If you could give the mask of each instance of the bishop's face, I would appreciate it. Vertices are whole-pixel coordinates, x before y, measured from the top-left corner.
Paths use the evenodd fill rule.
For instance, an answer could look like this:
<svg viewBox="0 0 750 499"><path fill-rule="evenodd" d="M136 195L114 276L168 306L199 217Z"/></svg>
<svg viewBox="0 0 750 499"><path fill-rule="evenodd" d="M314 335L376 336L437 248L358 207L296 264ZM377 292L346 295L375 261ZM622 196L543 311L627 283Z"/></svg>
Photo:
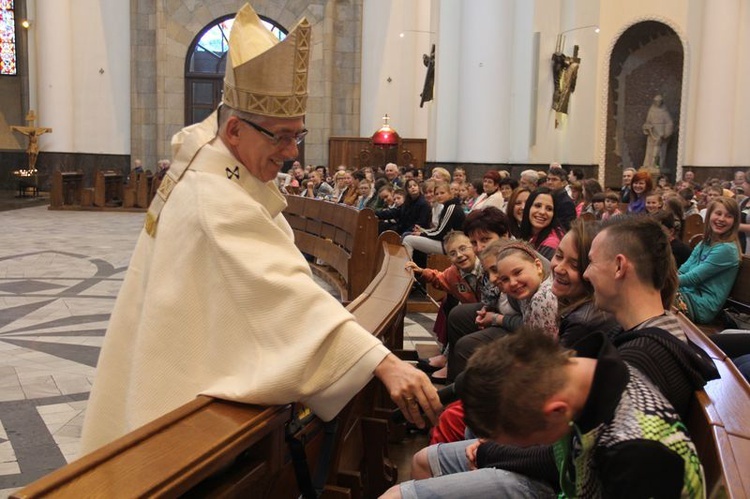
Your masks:
<svg viewBox="0 0 750 499"><path fill-rule="evenodd" d="M252 175L264 182L274 180L285 162L297 157L299 152L296 140L281 140L276 144L268 137L247 123L233 116L227 123L227 132L232 139L230 143L230 148L234 154ZM302 118L273 118L269 117L255 123L277 136L291 137L304 131L304 123Z"/></svg>

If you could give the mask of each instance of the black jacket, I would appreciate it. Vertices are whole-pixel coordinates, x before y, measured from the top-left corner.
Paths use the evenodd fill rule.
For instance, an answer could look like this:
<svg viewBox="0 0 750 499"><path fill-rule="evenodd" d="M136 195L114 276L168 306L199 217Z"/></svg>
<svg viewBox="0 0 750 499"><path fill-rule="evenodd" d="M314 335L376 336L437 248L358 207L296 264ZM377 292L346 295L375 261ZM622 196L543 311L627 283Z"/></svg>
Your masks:
<svg viewBox="0 0 750 499"><path fill-rule="evenodd" d="M424 196L420 195L416 200L412 200L404 203L401 207L377 211L376 214L380 220L396 219L396 230L400 235L412 231L414 226L427 227L431 226L432 215L432 211Z"/></svg>

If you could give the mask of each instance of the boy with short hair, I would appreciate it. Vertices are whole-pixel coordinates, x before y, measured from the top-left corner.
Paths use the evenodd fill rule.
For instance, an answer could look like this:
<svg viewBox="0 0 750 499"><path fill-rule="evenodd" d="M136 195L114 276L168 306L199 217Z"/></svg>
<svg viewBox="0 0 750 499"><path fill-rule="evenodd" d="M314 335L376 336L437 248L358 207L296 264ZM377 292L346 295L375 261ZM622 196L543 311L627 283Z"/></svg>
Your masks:
<svg viewBox="0 0 750 499"><path fill-rule="evenodd" d="M439 271L432 269L423 269L411 261L406 264L406 268L413 270L415 274L420 274L425 282L431 284L436 288L449 293L462 303L477 303L480 297L477 284L482 272L481 264L476 256L469 239L462 231L450 231L443 239L446 254L449 258L452 265L444 271Z"/></svg>
<svg viewBox="0 0 750 499"><path fill-rule="evenodd" d="M466 422L479 437L490 438L501 443L521 446L553 444L562 493L567 497L700 497L704 495L703 471L694 445L676 411L662 394L643 374L627 365L603 333L592 334L577 343L574 351L567 350L539 329L526 328L514 334L500 339L475 352L465 372L461 394L464 404Z"/></svg>

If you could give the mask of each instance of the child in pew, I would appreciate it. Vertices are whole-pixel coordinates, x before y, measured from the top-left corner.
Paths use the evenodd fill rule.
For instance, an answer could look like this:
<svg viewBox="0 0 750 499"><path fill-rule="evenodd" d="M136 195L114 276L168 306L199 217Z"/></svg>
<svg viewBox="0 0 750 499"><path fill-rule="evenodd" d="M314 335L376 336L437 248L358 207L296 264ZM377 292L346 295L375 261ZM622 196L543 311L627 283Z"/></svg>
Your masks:
<svg viewBox="0 0 750 499"><path fill-rule="evenodd" d="M689 258L678 270L679 290L675 303L676 307L682 311L694 322L701 324L710 323L722 308L732 288L738 272L741 255L738 238L740 217L738 203L732 198L716 197L708 207L706 214L706 224L703 239L693 250Z"/></svg>
<svg viewBox="0 0 750 499"><path fill-rule="evenodd" d="M443 240L446 249L446 253L452 264L449 268L442 272L431 269L422 269L413 262L408 262L406 268L413 270L415 274L420 274L425 282L431 284L438 289L448 292L453 299L445 298L441 304L433 330L444 349L441 354L445 359L447 345L445 327L448 313L457 300L461 304L472 303L478 303L481 297L480 282L483 272L479 259L475 253L470 240L463 232L450 231ZM463 430L462 421L463 417L461 409L455 403L449 405L441 416L441 422L431 430L430 444L452 438L446 434L462 434ZM417 366L429 374L442 368L444 364L432 366L429 359L421 359Z"/></svg>
<svg viewBox="0 0 750 499"><path fill-rule="evenodd" d="M412 261L407 263L406 268L421 276L424 281L438 289L449 293L461 303L475 303L479 301L478 280L482 272L481 264L475 254L469 239L463 232L452 230L444 237L443 242L446 253L450 260L452 265L444 271L439 271L427 268L423 269Z"/></svg>
<svg viewBox="0 0 750 499"><path fill-rule="evenodd" d="M662 194L660 190L655 190L650 193L646 196L646 200L645 205L646 209L646 213L653 214L664 208L663 207L664 205Z"/></svg>
<svg viewBox="0 0 750 499"><path fill-rule="evenodd" d="M618 193L612 191L608 191L605 195L605 208L601 215L600 219L603 221L609 220L608 219L622 214L619 209L619 198Z"/></svg>
<svg viewBox="0 0 750 499"><path fill-rule="evenodd" d="M605 200L606 198L604 192L598 192L592 196L592 204L594 215L596 220L601 220L602 215L605 211Z"/></svg>
<svg viewBox="0 0 750 499"><path fill-rule="evenodd" d="M493 243L480 255L483 267L489 274L491 282L510 298L517 300L520 304L524 324L542 329L547 334L554 337L558 335L557 318L557 299L551 290L552 286L551 273L546 273L537 252L527 243L517 241L509 243L499 242ZM477 316L477 324L483 327L502 323L502 316L498 313L487 312Z"/></svg>
<svg viewBox="0 0 750 499"><path fill-rule="evenodd" d="M452 265L444 271L420 268L414 261L407 262L406 268L421 276L423 281L428 284L432 284L436 288L449 293L453 300L445 299L441 304L434 330L439 341L445 348L446 344L445 323L447 315L456 303L476 303L480 301L481 295L479 285L483 270L469 239L463 232L455 231L450 231L442 241ZM429 362L420 362L420 367L428 373L438 370L442 365L431 368Z"/></svg>
<svg viewBox="0 0 750 499"><path fill-rule="evenodd" d="M557 297L552 292L552 273L546 271L538 255L531 246L523 242L511 242L500 240L490 244L480 255L482 266L488 274L491 282L504 293L519 304L523 323L529 326L538 327L547 334L556 338L558 334L557 314L558 310ZM464 436L463 410L459 402L448 407L440 417L438 425L433 433L431 444L442 442L461 440ZM483 310L477 312L477 325L481 328L502 325L503 314ZM453 359L449 365L451 370L457 373L463 370L464 362L471 355L465 350L481 346L487 339L475 341L467 337L472 346L461 346L464 355ZM504 332L499 336L506 336L508 332ZM437 440L438 435L443 440ZM461 367L456 368L457 362Z"/></svg>

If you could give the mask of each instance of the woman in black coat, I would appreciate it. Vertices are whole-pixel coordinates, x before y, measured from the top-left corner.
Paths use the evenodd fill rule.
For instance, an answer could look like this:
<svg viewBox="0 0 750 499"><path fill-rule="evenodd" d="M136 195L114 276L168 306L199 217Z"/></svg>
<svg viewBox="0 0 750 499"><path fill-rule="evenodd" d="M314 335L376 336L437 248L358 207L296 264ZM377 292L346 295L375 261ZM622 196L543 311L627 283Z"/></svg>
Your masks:
<svg viewBox="0 0 750 499"><path fill-rule="evenodd" d="M406 184L405 188L407 193L405 201L402 206L395 208L380 210L375 213L380 220L396 220L395 230L401 235L411 234L414 230L415 226L424 227L429 227L432 219L432 210L421 191L419 183L413 179L409 179Z"/></svg>

